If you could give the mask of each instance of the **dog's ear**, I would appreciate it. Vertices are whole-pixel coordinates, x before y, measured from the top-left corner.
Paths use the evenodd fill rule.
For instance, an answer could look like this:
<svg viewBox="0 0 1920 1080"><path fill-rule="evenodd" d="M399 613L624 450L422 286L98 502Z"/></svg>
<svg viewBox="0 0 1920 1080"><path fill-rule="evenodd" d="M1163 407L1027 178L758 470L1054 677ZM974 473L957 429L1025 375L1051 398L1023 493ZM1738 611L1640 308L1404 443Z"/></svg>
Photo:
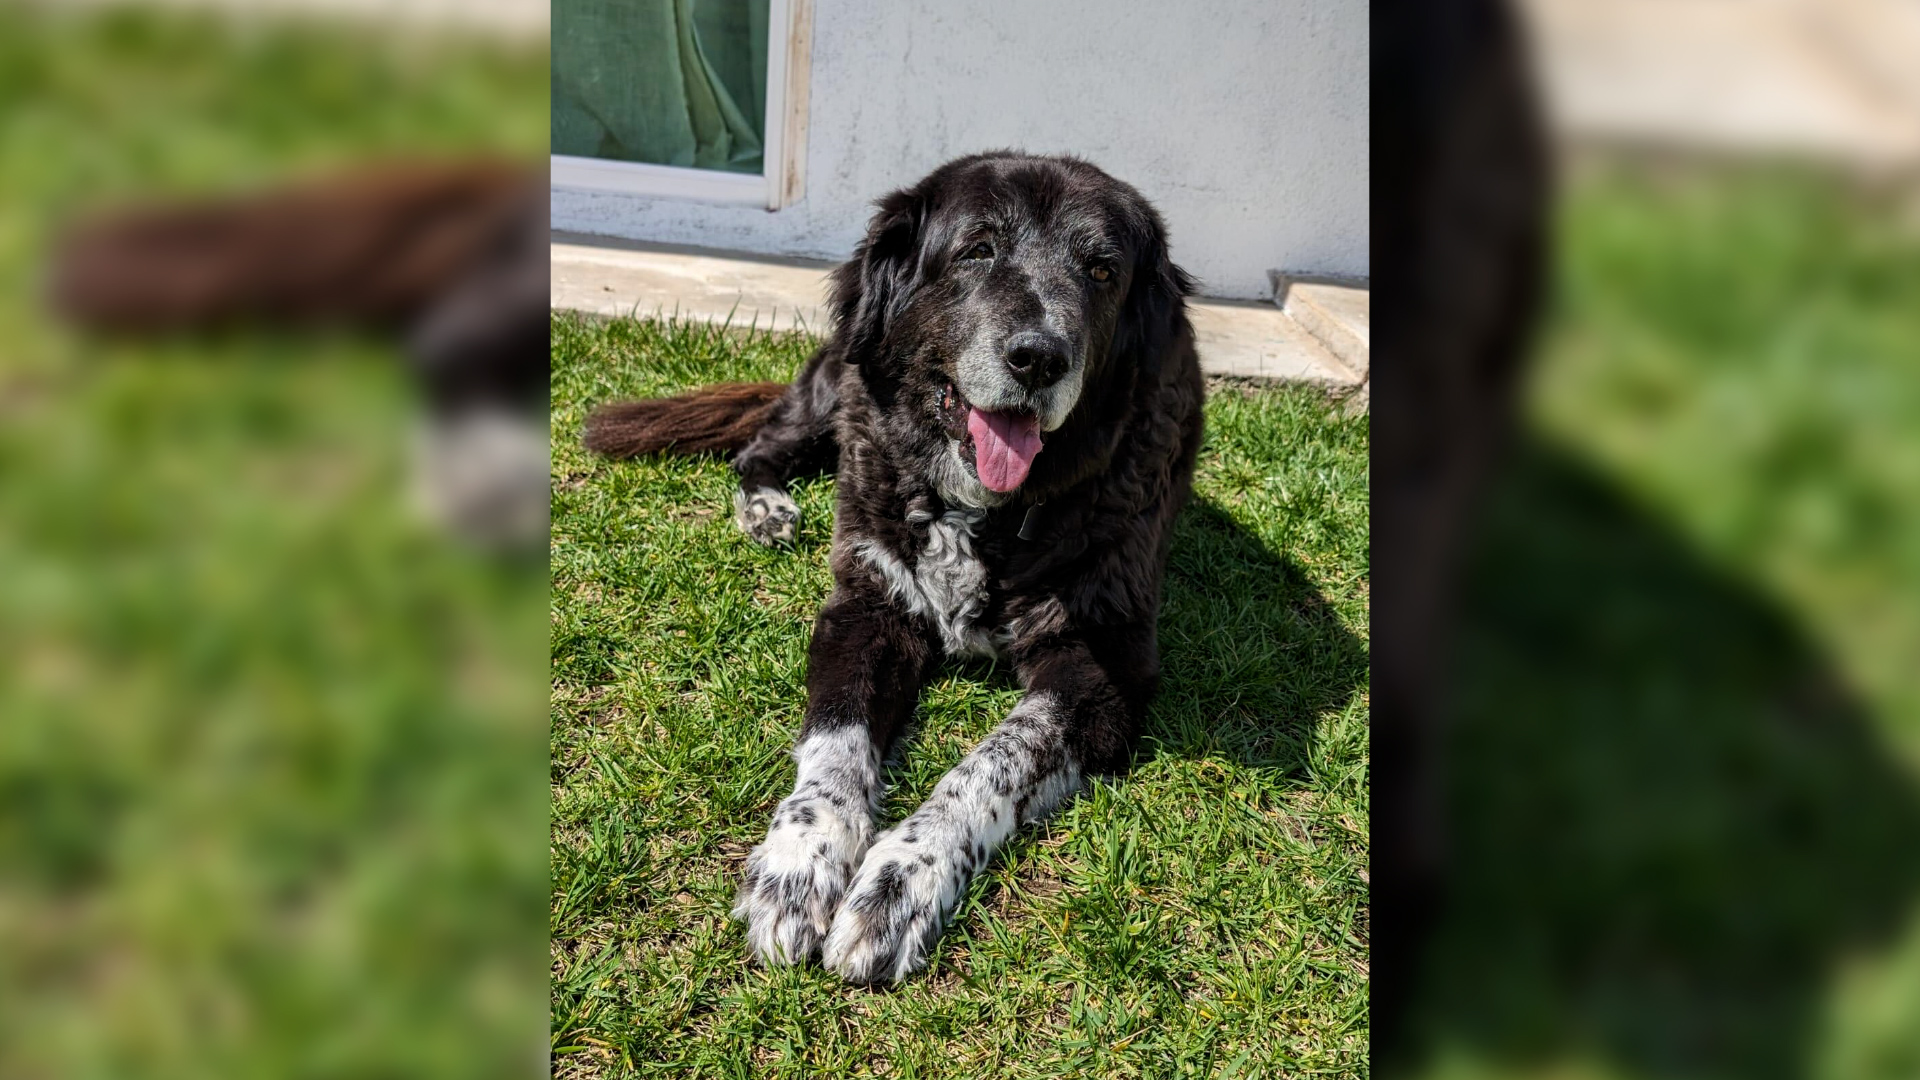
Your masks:
<svg viewBox="0 0 1920 1080"><path fill-rule="evenodd" d="M1165 353L1177 334L1185 311L1184 300L1194 292L1194 283L1187 273L1171 262L1164 225L1156 212L1148 208L1134 229L1134 263L1116 332L1114 352L1118 357L1129 358L1148 376L1158 375Z"/></svg>
<svg viewBox="0 0 1920 1080"><path fill-rule="evenodd" d="M885 338L891 324L909 299L917 271L919 240L924 214L924 202L916 191L903 189L881 199L865 236L851 259L834 270L831 281L832 305L845 362L857 364L872 357Z"/></svg>

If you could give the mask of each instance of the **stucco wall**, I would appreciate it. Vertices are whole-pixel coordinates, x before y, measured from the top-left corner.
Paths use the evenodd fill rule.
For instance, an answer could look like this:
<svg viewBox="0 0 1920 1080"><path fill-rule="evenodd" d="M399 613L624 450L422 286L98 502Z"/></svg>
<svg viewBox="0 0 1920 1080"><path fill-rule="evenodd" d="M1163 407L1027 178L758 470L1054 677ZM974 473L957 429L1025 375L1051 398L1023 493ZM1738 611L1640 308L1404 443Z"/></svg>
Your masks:
<svg viewBox="0 0 1920 1080"><path fill-rule="evenodd" d="M1369 20L1367 0L1222 0L1207 4L1141 0L1077 3L1049 0L816 0L805 196L802 204L777 211L555 190L551 210L555 229L761 253L839 259L851 252L874 199L961 153L1000 147L1079 154L1135 185L1158 205L1169 222L1176 260L1200 279L1204 294L1242 299L1269 294L1268 269L1369 275Z"/></svg>

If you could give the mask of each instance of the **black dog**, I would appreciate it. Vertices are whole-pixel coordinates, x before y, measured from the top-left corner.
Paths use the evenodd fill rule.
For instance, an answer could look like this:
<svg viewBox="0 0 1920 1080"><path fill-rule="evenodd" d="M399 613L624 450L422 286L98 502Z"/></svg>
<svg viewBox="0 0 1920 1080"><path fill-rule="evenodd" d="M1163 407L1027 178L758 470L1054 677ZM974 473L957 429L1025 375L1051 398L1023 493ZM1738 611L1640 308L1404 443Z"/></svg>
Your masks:
<svg viewBox="0 0 1920 1080"><path fill-rule="evenodd" d="M814 625L795 791L776 809L766 841L752 851L735 911L762 961L793 964L819 952L827 967L854 982L896 981L919 969L969 880L1016 828L1047 813L1077 790L1084 774L1125 768L1159 675L1155 625L1173 520L1187 499L1201 434L1203 386L1183 303L1191 282L1170 260L1160 217L1135 190L1078 159L997 153L959 159L882 201L856 256L833 274L834 334L790 385L718 387L676 399L605 406L588 421L585 444L609 455L736 449L738 523L759 543L790 541L798 517L786 481L838 464L837 517L831 559L836 585ZM873 836L883 754L911 715L919 688L939 656L971 653L1007 657L1027 691L1020 705L895 829Z"/></svg>

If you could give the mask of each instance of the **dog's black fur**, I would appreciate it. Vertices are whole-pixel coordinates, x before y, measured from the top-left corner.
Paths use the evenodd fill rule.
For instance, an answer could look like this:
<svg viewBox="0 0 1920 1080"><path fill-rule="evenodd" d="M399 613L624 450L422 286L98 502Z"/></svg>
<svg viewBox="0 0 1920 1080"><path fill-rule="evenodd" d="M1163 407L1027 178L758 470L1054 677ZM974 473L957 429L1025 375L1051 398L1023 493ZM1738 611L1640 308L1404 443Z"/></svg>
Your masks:
<svg viewBox="0 0 1920 1080"><path fill-rule="evenodd" d="M1174 518L1188 498L1202 427L1203 385L1184 305L1192 283L1171 261L1161 218L1135 190L1079 159L994 153L962 158L882 200L855 257L833 273L834 333L780 396L745 386L602 408L588 422L586 445L617 456L668 449L716 449L714 432L756 429L735 456L742 527L763 543L792 538L795 512L784 491L790 478L838 465L837 513L831 558L835 587L818 616L810 648L800 784L750 864L739 911L763 960L796 962L824 946L826 963L854 981L892 980L918 968L967 880L1010 829L1047 811L1088 773L1125 768L1159 676L1156 618ZM1009 660L1028 694L1021 707L898 829L869 845L862 821L879 795L871 769L910 718L921 683L943 653L989 650ZM1014 492L992 493L979 483L965 426L967 381L983 356L1009 357L1036 333L1045 338L1036 412L1060 408L1046 393L1077 378L1079 393ZM808 763L818 734L864 728L870 753ZM972 383L1019 394L992 372ZM914 874L945 876L915 896Z"/></svg>

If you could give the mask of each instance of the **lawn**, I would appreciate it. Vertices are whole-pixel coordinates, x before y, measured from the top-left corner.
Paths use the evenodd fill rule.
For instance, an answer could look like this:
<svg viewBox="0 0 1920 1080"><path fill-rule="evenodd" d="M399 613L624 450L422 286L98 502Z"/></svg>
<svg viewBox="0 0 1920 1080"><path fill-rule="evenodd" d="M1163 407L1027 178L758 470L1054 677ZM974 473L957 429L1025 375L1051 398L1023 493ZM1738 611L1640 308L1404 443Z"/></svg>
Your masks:
<svg viewBox="0 0 1920 1080"><path fill-rule="evenodd" d="M1920 1076L1920 467L1920 241L1909 190L1877 191L1807 169L1609 162L1574 169L1560 209L1555 297L1527 388L1523 430L1479 524L1459 639L1453 743L1453 905L1440 927L1426 998L1436 1077L1899 1079Z"/></svg>
<svg viewBox="0 0 1920 1080"><path fill-rule="evenodd" d="M748 965L743 932L727 915L746 855L794 778L788 751L802 716L806 646L814 613L830 588L831 478L798 485L804 519L796 551L766 551L743 538L729 519L732 474L721 459L599 462L577 447L581 421L592 404L722 381L790 377L812 345L803 338L556 313L553 323L551 1030L557 1076L1353 1076L1367 1073L1368 428L1310 389L1214 388L1194 500L1177 527L1160 630L1166 677L1134 772L1099 782L1050 821L1021 832L971 888L928 973L888 992L846 987L817 967L768 971ZM922 697L917 738L892 779L886 819L902 818L1020 696L1005 669L979 664L942 668Z"/></svg>
<svg viewBox="0 0 1920 1080"><path fill-rule="evenodd" d="M402 490L414 403L394 343L377 337L241 331L203 339L109 343L76 339L43 317L35 286L53 230L71 213L118 199L238 190L328 165L395 153L544 153L548 87L544 42L517 48L312 24L231 26L208 14L0 4L0 549L0 1076L520 1076L541 1061L541 721L543 573L457 552L408 514Z"/></svg>

